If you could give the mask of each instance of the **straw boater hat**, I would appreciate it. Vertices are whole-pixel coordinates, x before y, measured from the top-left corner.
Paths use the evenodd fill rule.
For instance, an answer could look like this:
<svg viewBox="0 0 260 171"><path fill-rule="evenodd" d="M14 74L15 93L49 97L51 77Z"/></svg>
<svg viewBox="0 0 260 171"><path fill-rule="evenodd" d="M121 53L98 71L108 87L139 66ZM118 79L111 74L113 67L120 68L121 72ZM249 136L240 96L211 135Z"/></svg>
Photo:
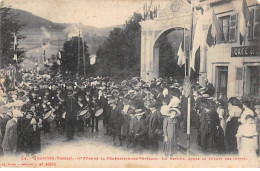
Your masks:
<svg viewBox="0 0 260 171"><path fill-rule="evenodd" d="M181 113L179 109L177 108L171 107L173 108L169 108L168 113L169 114L174 111L176 112L176 116L182 115L181 114Z"/></svg>
<svg viewBox="0 0 260 171"><path fill-rule="evenodd" d="M206 88L204 87L203 87L199 89L200 93L203 94L206 92Z"/></svg>
<svg viewBox="0 0 260 171"><path fill-rule="evenodd" d="M135 116L142 116L145 112L142 111L142 109L138 109L136 110L135 111Z"/></svg>
<svg viewBox="0 0 260 171"><path fill-rule="evenodd" d="M114 100L110 100L109 99L108 104L116 104L117 101L113 99Z"/></svg>
<svg viewBox="0 0 260 171"><path fill-rule="evenodd" d="M202 97L207 98L209 98L209 94L203 94Z"/></svg>

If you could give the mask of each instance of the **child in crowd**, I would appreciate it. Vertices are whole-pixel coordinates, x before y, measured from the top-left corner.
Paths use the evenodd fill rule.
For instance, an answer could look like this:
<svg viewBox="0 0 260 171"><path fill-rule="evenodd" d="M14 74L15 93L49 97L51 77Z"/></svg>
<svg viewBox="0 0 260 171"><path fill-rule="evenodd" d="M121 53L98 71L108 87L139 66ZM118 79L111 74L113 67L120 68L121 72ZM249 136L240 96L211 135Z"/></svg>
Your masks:
<svg viewBox="0 0 260 171"><path fill-rule="evenodd" d="M176 119L180 116L181 112L176 108L170 108L168 112L169 113L169 117L165 118L163 122L164 141L164 151L166 156L171 156L175 153L177 152L177 123L178 119Z"/></svg>
<svg viewBox="0 0 260 171"><path fill-rule="evenodd" d="M256 129L256 125L255 125L253 116L249 114L245 118L245 122L241 125L239 127L238 131L236 135L237 139L237 147L240 156L252 157L256 157L256 150L258 149L257 138L258 134Z"/></svg>

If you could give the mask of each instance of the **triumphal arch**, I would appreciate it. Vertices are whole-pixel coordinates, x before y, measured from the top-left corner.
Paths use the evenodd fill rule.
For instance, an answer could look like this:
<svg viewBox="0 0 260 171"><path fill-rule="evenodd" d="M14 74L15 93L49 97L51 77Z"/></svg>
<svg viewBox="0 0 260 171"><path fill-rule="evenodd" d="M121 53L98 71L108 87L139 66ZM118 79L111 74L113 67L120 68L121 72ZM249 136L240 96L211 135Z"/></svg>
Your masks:
<svg viewBox="0 0 260 171"><path fill-rule="evenodd" d="M172 0L168 2L168 5L163 9L159 9L154 16L153 12L149 11L144 21L140 22L142 30L141 37L141 71L140 75L142 80L148 82L155 78L158 78L159 74L159 54L160 40L163 36L168 34L172 31L176 29L181 29L185 28L189 31L191 29L192 13L192 5L185 0ZM193 17L195 22L198 15L198 11L194 10Z"/></svg>

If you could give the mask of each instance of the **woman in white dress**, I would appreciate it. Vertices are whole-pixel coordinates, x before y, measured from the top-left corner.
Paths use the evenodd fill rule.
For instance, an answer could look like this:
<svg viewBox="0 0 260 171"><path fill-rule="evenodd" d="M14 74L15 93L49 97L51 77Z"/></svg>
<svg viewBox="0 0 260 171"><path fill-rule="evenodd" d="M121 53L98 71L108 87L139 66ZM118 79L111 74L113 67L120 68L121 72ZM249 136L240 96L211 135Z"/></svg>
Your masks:
<svg viewBox="0 0 260 171"><path fill-rule="evenodd" d="M245 118L245 123L239 126L238 131L236 135L237 139L237 146L239 153L240 156L246 157L248 158L255 157L257 156L256 151L258 149L258 145L257 140L258 133L256 129L256 125L255 125L253 116L249 114Z"/></svg>

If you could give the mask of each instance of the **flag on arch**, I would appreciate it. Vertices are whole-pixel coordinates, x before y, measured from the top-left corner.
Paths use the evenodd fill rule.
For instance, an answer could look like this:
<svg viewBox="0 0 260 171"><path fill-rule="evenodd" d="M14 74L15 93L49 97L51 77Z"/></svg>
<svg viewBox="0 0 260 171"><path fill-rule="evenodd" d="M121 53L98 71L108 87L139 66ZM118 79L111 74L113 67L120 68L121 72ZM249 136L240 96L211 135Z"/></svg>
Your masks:
<svg viewBox="0 0 260 171"><path fill-rule="evenodd" d="M202 35L203 37L202 32L202 24L203 20L202 15L198 18L196 25L195 32L194 31L194 36L192 44L192 53L190 61L190 65L191 69L193 69L195 72L195 63L196 53L199 49L201 45Z"/></svg>
<svg viewBox="0 0 260 171"><path fill-rule="evenodd" d="M195 30L194 35L192 47L192 54L190 63L190 67L195 71L197 67L195 67L195 62L196 58L200 58L200 55L199 50L208 45L210 47L219 42L222 40L222 35L220 25L216 16L214 12L213 8L208 8L198 19L197 21ZM204 24L202 23L207 23L208 21L209 23L207 26L207 33L204 33L203 30Z"/></svg>
<svg viewBox="0 0 260 171"><path fill-rule="evenodd" d="M185 44L184 46L185 39L184 41L185 37L185 30L184 32L185 27L183 30L183 38L181 43L180 44L179 49L177 54L178 58L178 62L177 63L180 67L184 64L186 63L186 57L184 49L186 48L184 48Z"/></svg>

